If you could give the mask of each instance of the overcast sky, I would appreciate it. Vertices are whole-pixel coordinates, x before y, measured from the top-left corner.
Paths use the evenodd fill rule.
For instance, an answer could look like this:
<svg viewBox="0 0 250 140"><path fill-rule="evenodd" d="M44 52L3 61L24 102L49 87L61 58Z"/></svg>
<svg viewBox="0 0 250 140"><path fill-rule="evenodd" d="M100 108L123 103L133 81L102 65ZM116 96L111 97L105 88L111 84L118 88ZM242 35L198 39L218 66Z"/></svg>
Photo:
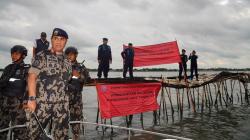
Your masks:
<svg viewBox="0 0 250 140"><path fill-rule="evenodd" d="M101 44L103 36L109 38L109 44L112 48L113 60L112 68L122 68L122 60L120 54L122 49L122 45L131 42L136 46L156 44L170 41L177 40L180 49L185 48L188 54L193 50L196 50L199 57L198 62L200 68L218 67L239 68L250 68L250 61L250 0L67 0L4 0L0 0L0 68L4 67L11 62L9 50L12 46L18 44L25 45L29 51L29 55L26 59L26 63L30 63L32 49L34 40L39 38L41 32L46 31L49 40L53 29L57 27L65 29L69 35L67 46L74 46L78 48L80 53L78 59L79 61L86 60L85 65L90 68L97 68L97 46ZM155 66L153 67L177 68L177 64Z"/></svg>

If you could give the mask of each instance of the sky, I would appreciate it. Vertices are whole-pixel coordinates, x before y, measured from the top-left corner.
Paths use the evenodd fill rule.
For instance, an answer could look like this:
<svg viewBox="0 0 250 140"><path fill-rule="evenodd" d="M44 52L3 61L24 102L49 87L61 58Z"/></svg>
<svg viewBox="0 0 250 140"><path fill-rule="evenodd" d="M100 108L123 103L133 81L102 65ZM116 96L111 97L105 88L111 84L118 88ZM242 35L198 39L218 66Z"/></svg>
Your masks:
<svg viewBox="0 0 250 140"><path fill-rule="evenodd" d="M250 68L250 25L250 0L67 0L39 0L0 0L0 69L11 63L10 54L10 48L15 45L24 45L28 50L28 55L25 60L26 63L31 63L32 49L35 39L39 38L42 31L46 32L49 40L53 29L57 27L61 28L67 31L69 38L67 46L75 46L79 49L78 61L85 60L85 65L89 68L97 68L97 48L102 42L103 37L109 38L109 44L112 50L113 60L110 68L122 68L122 59L120 54L122 50L122 45L131 42L136 46L150 45L177 40L180 49L186 49L188 55L192 50L196 50L198 57L198 68L222 67L231 68ZM166 68L178 68L178 64L165 64L148 67L147 68L157 67Z"/></svg>

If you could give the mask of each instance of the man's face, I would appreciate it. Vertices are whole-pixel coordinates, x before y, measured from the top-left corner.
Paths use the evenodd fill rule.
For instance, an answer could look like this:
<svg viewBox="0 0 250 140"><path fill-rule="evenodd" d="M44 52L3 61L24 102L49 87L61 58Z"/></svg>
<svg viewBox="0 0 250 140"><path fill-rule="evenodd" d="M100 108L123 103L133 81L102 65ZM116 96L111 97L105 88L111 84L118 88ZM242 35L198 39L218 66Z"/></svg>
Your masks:
<svg viewBox="0 0 250 140"><path fill-rule="evenodd" d="M185 54L186 52L187 51L182 51L182 54Z"/></svg>
<svg viewBox="0 0 250 140"><path fill-rule="evenodd" d="M51 38L52 50L55 52L63 52L63 50L67 42L67 39L65 37L59 36L54 36Z"/></svg>
<svg viewBox="0 0 250 140"><path fill-rule="evenodd" d="M11 55L12 61L17 63L22 61L23 60L22 57L22 53L18 52L13 52Z"/></svg>
<svg viewBox="0 0 250 140"><path fill-rule="evenodd" d="M44 35L42 36L41 37L42 40L46 40L46 36Z"/></svg>
<svg viewBox="0 0 250 140"><path fill-rule="evenodd" d="M68 54L67 57L71 62L75 62L77 57L77 54L71 52L71 53Z"/></svg>
<svg viewBox="0 0 250 140"><path fill-rule="evenodd" d="M108 40L103 40L103 44L107 44L108 42Z"/></svg>

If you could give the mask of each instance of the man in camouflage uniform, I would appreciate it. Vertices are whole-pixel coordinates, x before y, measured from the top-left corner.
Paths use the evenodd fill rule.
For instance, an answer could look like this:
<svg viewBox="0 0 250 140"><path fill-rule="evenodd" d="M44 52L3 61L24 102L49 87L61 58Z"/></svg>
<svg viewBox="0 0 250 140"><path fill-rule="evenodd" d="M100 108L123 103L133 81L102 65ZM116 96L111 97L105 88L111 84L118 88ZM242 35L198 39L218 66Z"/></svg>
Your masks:
<svg viewBox="0 0 250 140"><path fill-rule="evenodd" d="M72 70L72 65L64 55L63 50L67 42L68 37L67 33L63 30L59 28L55 28L52 33L51 42L52 46L51 50L42 51L37 54L32 61L31 67L29 71L28 83L29 95L28 99L27 108L34 113L30 115L29 125L28 126L30 139L34 140L41 139L42 133L35 118L34 114L36 114L39 121L42 125L44 129L51 118L53 121L52 135L55 140L64 140L68 139L68 133L69 125L68 127L69 111L69 101L67 93L66 93L68 82L71 76Z"/></svg>
<svg viewBox="0 0 250 140"><path fill-rule="evenodd" d="M25 64L23 60L24 60L27 55L27 49L23 46L19 45L15 45L15 46L11 48L11 56L13 63L8 65L4 70L4 71L0 79L0 92L1 90L0 97L0 129L8 128L11 121L12 126L25 124L26 120L25 112L22 108L22 104L26 93L26 81L29 67L31 67L29 65ZM27 129L25 128L17 128L13 130L14 134L14 139L27 139L26 134L27 136ZM6 140L7 138L8 131L7 131L0 133L0 140Z"/></svg>
<svg viewBox="0 0 250 140"><path fill-rule="evenodd" d="M84 65L77 62L77 60L78 50L74 47L68 47L65 51L65 53L67 57L72 63L72 77L69 83L69 89L68 91L70 96L69 97L69 101L70 117L70 121L83 121L83 111L82 90L83 86L86 81L90 79L89 73L85 66ZM72 131L73 135L73 140L79 140L80 136L79 138L81 127L80 129L80 124L71 124Z"/></svg>

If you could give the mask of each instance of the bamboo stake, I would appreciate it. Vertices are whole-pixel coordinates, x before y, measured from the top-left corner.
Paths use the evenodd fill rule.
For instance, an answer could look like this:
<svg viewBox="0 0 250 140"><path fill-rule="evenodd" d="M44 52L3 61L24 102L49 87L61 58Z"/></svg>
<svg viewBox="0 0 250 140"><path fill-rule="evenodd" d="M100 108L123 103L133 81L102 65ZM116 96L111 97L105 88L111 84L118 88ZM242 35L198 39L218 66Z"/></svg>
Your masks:
<svg viewBox="0 0 250 140"><path fill-rule="evenodd" d="M212 106L213 104L213 97L212 97L210 84L208 84L208 88L210 96L211 104Z"/></svg>
<svg viewBox="0 0 250 140"><path fill-rule="evenodd" d="M239 81L238 80L239 84L240 94L241 100L241 104L243 104L242 91L241 86L241 82Z"/></svg>
<svg viewBox="0 0 250 140"><path fill-rule="evenodd" d="M195 102L190 89L189 87L187 90L188 95L189 94L190 94L190 98L192 105L193 112L196 112L195 107Z"/></svg>
<svg viewBox="0 0 250 140"><path fill-rule="evenodd" d="M188 107L190 110L190 105L189 94L188 89L190 88L187 87L186 94L188 103ZM183 91L184 93L184 88Z"/></svg>
<svg viewBox="0 0 250 140"><path fill-rule="evenodd" d="M166 92L168 96L171 107L172 117L174 115L174 111L171 98L170 89L169 87L169 92L166 88L165 86L165 88Z"/></svg>

